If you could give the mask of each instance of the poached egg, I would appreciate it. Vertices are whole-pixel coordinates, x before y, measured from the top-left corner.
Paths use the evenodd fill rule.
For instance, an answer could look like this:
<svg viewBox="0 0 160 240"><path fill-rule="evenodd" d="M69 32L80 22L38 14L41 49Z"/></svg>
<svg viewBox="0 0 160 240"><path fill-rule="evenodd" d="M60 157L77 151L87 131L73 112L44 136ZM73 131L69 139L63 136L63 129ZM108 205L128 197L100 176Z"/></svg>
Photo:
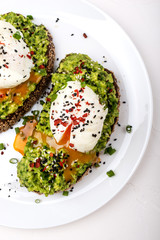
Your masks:
<svg viewBox="0 0 160 240"><path fill-rule="evenodd" d="M71 127L69 147L80 152L87 152L93 149L97 143L101 135L105 118L108 112L108 109L104 109L104 105L100 104L98 96L92 89L86 86L82 89L80 81L68 81L67 86L63 89L58 91L56 100L52 102L50 112L50 126L55 139L57 143L60 142L69 126Z"/></svg>
<svg viewBox="0 0 160 240"><path fill-rule="evenodd" d="M31 58L30 51L27 45L24 40L23 35L23 34L12 25L8 22L1 20L0 21L0 89L9 88L13 88L29 79L31 70L33 66L33 62ZM20 39L16 39L14 34L16 34L20 35Z"/></svg>

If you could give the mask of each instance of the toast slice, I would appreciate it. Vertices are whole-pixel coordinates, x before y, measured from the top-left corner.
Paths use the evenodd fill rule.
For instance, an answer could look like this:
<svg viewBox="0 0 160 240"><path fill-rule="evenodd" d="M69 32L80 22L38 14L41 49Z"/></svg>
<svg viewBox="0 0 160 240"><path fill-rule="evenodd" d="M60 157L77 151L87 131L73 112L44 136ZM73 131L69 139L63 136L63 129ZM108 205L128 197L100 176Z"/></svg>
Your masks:
<svg viewBox="0 0 160 240"><path fill-rule="evenodd" d="M7 100L3 102L1 99L0 104L0 132L6 131L14 125L24 114L30 110L33 105L39 98L41 96L48 85L51 79L51 73L53 73L54 62L55 58L55 48L52 39L52 37L48 30L42 25L37 25L32 22L32 16L25 17L19 14L11 12L0 16L0 20L4 20L9 22L24 34L24 40L27 44L30 50L31 55L34 65L32 72L32 76L37 76L38 81L35 82L32 90L30 91L28 96L23 98L22 102L18 103L13 106L15 110L11 112L9 110L9 114L5 113L6 115L2 114L10 109L10 104L12 104L12 100L14 101L14 97L12 95L12 99L8 105ZM39 48L43 49L43 48L42 42L45 41L44 48L46 48L45 52L43 51L44 56L45 60L45 65L38 55L40 52ZM39 44L33 42L35 34L35 38L39 37ZM23 85L21 84L19 88L23 90ZM11 90L17 91L16 87ZM1 94L1 89L0 92ZM6 103L6 108L5 106Z"/></svg>
<svg viewBox="0 0 160 240"><path fill-rule="evenodd" d="M119 113L120 96L116 78L110 70L104 68L99 64L91 60L87 55L81 54L70 54L61 62L57 71L52 77L53 88L50 94L47 98L40 116L40 119L36 126L33 134L27 135L28 139L23 153L24 155L17 167L17 173L21 184L26 187L30 191L34 191L41 194L43 193L47 196L56 192L64 191L70 188L84 176L88 174L90 168L100 161L99 155L100 151L104 149L114 129L114 127L118 119ZM50 111L52 102L56 100L57 92L66 87L66 82L75 81L78 77L82 84L82 88L89 86L93 88L95 93L99 96L99 100L104 107L108 107L108 113L104 121L101 135L93 149L88 152L80 152L70 148L67 144L70 139L69 132L66 134L66 138L57 143L54 138L50 126ZM92 76L93 72L97 77L97 79L94 78L83 81L85 75ZM19 131L25 134L26 134L28 126L26 125ZM20 143L20 133L15 137L19 139L18 143ZM27 123L31 126L36 124L31 122ZM80 69L84 61L83 68ZM100 85L105 88L99 88ZM95 74L97 70L99 74Z"/></svg>

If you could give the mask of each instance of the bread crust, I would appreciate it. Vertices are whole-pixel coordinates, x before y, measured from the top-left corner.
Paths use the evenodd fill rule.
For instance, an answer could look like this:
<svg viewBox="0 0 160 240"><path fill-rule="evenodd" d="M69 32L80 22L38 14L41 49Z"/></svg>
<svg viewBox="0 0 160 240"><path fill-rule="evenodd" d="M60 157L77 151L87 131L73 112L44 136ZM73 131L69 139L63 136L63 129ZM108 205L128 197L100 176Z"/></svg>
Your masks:
<svg viewBox="0 0 160 240"><path fill-rule="evenodd" d="M48 85L51 79L51 73L53 73L54 62L55 58L55 48L52 39L52 37L48 30L46 28L49 43L46 55L47 55L48 59L47 67L46 68L47 72L47 76L43 76L39 83L37 84L36 89L32 92L30 94L28 98L24 101L23 106L20 106L14 113L10 114L5 118L7 119L0 119L0 132L6 131L7 130L13 126L16 122L22 118L24 114L28 112L34 104L42 95L44 91Z"/></svg>

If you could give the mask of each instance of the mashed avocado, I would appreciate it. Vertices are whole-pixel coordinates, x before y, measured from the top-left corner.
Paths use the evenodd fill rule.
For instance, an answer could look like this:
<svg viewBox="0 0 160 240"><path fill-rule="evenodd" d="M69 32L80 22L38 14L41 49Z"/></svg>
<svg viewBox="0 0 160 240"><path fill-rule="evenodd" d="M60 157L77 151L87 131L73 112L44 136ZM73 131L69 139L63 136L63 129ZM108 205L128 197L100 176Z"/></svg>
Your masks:
<svg viewBox="0 0 160 240"><path fill-rule="evenodd" d="M32 21L32 17L30 16L25 17L22 15L11 12L3 15L0 15L0 20L4 20L10 23L18 30L19 30L23 33L24 39L30 50L30 55L32 58L34 65L32 71L42 76L46 76L47 74L45 66L47 65L48 59L47 55L46 55L49 42L48 39L47 32L44 26L42 25L35 25ZM27 86L28 90L26 94L21 96L21 92L18 93L19 95L20 100L18 104L14 101L13 96L10 92L6 94L5 98L3 98L3 93L2 95L0 91L0 117L1 119L5 119L7 115L8 115L16 111L18 107L23 105L23 103L29 96L31 92L35 90L36 86L36 82L29 81Z"/></svg>
<svg viewBox="0 0 160 240"><path fill-rule="evenodd" d="M114 83L113 74L106 72L102 66L96 62L92 61L87 55L74 53L67 56L60 64L56 72L52 76L53 89L49 96L46 99L46 103L44 103L42 113L41 111L40 119L36 127L36 130L52 138L53 136L50 127L50 119L49 121L51 103L57 98L57 91L66 87L68 81L80 80L82 87L87 86L91 88L99 97L100 104L104 104L105 108L108 108L108 113L105 120L101 136L93 150L89 154L93 154L93 158L92 161L82 162L75 160L72 164L71 178L67 181L64 175L69 161L70 153L64 148L57 150L53 149L42 141L37 143L39 145L34 145L34 142L38 140L30 136L25 149L25 155L18 164L18 176L22 185L28 188L29 191L36 191L48 195L58 191L62 191L66 189L76 182L86 171L93 164L95 157L101 150L105 148L107 142L111 134L114 123L119 114L118 108L119 102L118 95ZM35 165L38 160L39 164Z"/></svg>

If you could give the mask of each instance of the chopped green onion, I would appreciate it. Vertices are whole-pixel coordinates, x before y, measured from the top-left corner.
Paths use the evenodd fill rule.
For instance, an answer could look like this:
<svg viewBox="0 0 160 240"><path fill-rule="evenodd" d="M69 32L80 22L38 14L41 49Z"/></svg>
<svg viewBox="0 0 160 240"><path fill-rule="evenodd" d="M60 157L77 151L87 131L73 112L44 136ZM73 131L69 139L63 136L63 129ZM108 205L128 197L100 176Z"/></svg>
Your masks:
<svg viewBox="0 0 160 240"><path fill-rule="evenodd" d="M131 125L127 125L126 127L126 131L129 133L131 133L132 129L132 126Z"/></svg>
<svg viewBox="0 0 160 240"><path fill-rule="evenodd" d="M21 128L17 127L15 129L16 134L20 133L20 129Z"/></svg>
<svg viewBox="0 0 160 240"><path fill-rule="evenodd" d="M3 150L5 148L3 143L0 143L0 150Z"/></svg>
<svg viewBox="0 0 160 240"><path fill-rule="evenodd" d="M40 104L43 105L45 102L42 100L40 100Z"/></svg>
<svg viewBox="0 0 160 240"><path fill-rule="evenodd" d="M100 164L99 163L95 163L94 166L94 167L98 168L96 167L100 167Z"/></svg>
<svg viewBox="0 0 160 240"><path fill-rule="evenodd" d="M14 38L18 40L21 39L21 36L19 31L16 31L13 35Z"/></svg>
<svg viewBox="0 0 160 240"><path fill-rule="evenodd" d="M31 147L32 144L29 142L27 142L26 145L27 147Z"/></svg>
<svg viewBox="0 0 160 240"><path fill-rule="evenodd" d="M8 161L12 164L16 164L18 161L18 159L14 158L12 158Z"/></svg>
<svg viewBox="0 0 160 240"><path fill-rule="evenodd" d="M35 202L36 204L37 202L37 204L41 202L41 200L40 199L36 199Z"/></svg>
<svg viewBox="0 0 160 240"><path fill-rule="evenodd" d="M35 110L33 112L32 110L32 114L35 116L38 116L39 114L39 110Z"/></svg>
<svg viewBox="0 0 160 240"><path fill-rule="evenodd" d="M69 194L69 192L67 191L63 191L63 196L68 196Z"/></svg>
<svg viewBox="0 0 160 240"><path fill-rule="evenodd" d="M117 150L111 147L107 147L104 152L104 154L108 154L111 155L115 153L116 151Z"/></svg>
<svg viewBox="0 0 160 240"><path fill-rule="evenodd" d="M33 20L33 16L31 15L27 15L27 17L28 19Z"/></svg>
<svg viewBox="0 0 160 240"><path fill-rule="evenodd" d="M111 170L106 173L108 176L108 177L112 177L115 176L115 173Z"/></svg>

